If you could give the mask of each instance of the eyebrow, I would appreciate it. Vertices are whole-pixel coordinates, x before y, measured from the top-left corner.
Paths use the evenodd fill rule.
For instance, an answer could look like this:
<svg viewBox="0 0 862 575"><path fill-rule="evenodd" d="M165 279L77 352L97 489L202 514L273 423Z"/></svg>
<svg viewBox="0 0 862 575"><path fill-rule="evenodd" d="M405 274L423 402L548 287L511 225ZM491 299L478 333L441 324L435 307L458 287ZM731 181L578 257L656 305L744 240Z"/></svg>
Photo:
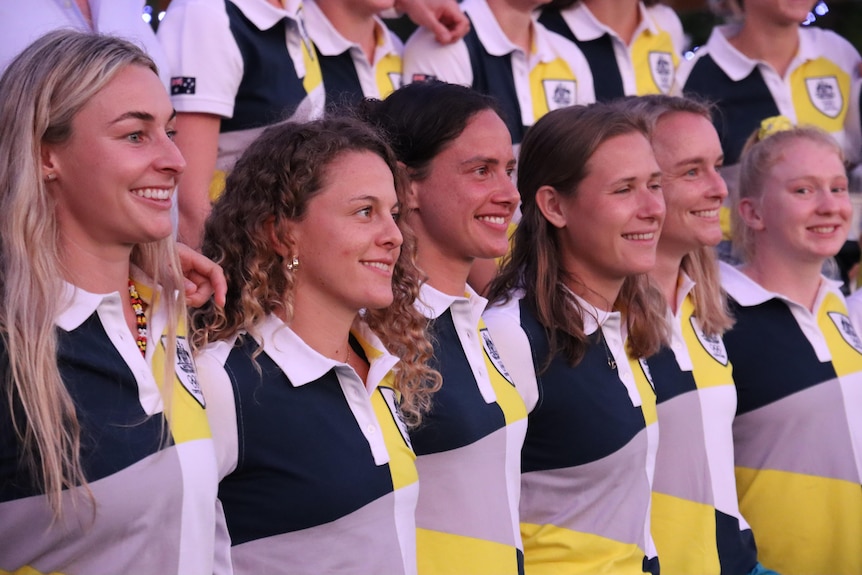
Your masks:
<svg viewBox="0 0 862 575"><path fill-rule="evenodd" d="M692 165L696 165L709 164L706 157L692 157L690 158L686 158L676 163L675 166L676 168ZM723 163L724 159L724 155L722 153L716 160Z"/></svg>
<svg viewBox="0 0 862 575"><path fill-rule="evenodd" d="M461 162L461 165L464 165L477 162L484 163L488 163L497 165L501 163L499 159L478 155L467 159Z"/></svg>
<svg viewBox="0 0 862 575"><path fill-rule="evenodd" d="M136 119L147 122L153 122L156 120L155 116L148 112L138 111L130 111L122 114L110 122L111 125L130 119ZM176 117L177 113L174 108L169 118L169 121L174 119Z"/></svg>
<svg viewBox="0 0 862 575"><path fill-rule="evenodd" d="M383 201L380 197L371 195L363 195L350 198L348 201L354 203L370 202L382 205ZM397 201L393 206L393 208L399 208L401 204Z"/></svg>

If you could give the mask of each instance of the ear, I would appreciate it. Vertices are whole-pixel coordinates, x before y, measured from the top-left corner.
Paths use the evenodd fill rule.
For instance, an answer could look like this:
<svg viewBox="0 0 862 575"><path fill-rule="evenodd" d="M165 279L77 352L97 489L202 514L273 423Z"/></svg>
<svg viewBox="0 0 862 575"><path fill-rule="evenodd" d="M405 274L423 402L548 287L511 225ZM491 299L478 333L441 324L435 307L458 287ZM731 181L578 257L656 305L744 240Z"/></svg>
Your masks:
<svg viewBox="0 0 862 575"><path fill-rule="evenodd" d="M419 210L419 202L418 198L419 190L421 186L421 182L416 181L411 178L409 181L409 185L406 189L405 200L406 208L410 210Z"/></svg>
<svg viewBox="0 0 862 575"><path fill-rule="evenodd" d="M547 221L556 228L564 228L567 224L565 214L565 208L562 197L554 187L545 185L540 187L536 193L536 200L537 206Z"/></svg>
<svg viewBox="0 0 862 575"><path fill-rule="evenodd" d="M762 231L766 227L763 219L759 200L752 198L744 198L740 200L738 207L738 212L745 225L755 231Z"/></svg>
<svg viewBox="0 0 862 575"><path fill-rule="evenodd" d="M58 167L58 163L54 145L42 143L41 148L41 176L43 180L53 179L55 178Z"/></svg>
<svg viewBox="0 0 862 575"><path fill-rule="evenodd" d="M272 249L283 258L291 258L297 255L294 247L295 243L291 232L286 222L282 222L281 225L276 225L275 216L269 216L264 224Z"/></svg>

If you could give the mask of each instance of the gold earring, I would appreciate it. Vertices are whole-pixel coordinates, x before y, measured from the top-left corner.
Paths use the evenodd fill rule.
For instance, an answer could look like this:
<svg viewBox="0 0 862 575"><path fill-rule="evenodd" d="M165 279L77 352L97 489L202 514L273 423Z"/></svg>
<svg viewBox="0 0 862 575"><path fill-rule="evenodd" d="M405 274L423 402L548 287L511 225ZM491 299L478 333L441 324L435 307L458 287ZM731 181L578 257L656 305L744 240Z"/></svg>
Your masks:
<svg viewBox="0 0 862 575"><path fill-rule="evenodd" d="M52 173L49 173L45 175L45 180L49 182L52 181L54 181L56 178L56 174Z"/></svg>
<svg viewBox="0 0 862 575"><path fill-rule="evenodd" d="M297 257L293 255L292 261L286 266L289 271L293 271L299 267L300 263Z"/></svg>

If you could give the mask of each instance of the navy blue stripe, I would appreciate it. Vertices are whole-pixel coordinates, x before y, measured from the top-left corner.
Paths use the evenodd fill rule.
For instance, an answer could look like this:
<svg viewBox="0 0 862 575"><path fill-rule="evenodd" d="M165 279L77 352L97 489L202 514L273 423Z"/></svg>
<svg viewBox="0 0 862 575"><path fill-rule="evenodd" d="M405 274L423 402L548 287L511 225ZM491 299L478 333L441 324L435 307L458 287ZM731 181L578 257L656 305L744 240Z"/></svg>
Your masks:
<svg viewBox="0 0 862 575"><path fill-rule="evenodd" d="M749 76L737 82L733 81L714 61L708 53L696 62L683 88L685 94L694 94L714 102L718 108L714 116L714 124L719 135L725 157L725 165L738 163L744 143L765 118L778 115L779 110L757 66Z"/></svg>
<svg viewBox="0 0 862 575"><path fill-rule="evenodd" d="M111 342L99 319L98 314L94 313L76 329L70 332L58 329L58 365L61 377L74 403L81 428L81 461L85 477L91 482L106 477L140 461L159 450L162 444L162 416L150 417L141 408L137 383L132 372ZM45 493L36 487L31 473L20 466L20 446L12 430L8 414L8 397L3 393L0 416L2 437L0 441L0 502ZM4 379L9 370L4 348L2 368ZM21 415L20 404L16 404L17 412Z"/></svg>
<svg viewBox="0 0 862 575"><path fill-rule="evenodd" d="M539 403L529 416L526 440L522 452L522 472L571 467L599 460L619 450L645 427L645 421L640 407L633 406L626 388L619 378L617 369L608 365L608 352L598 330L588 338L589 345L581 362L573 367L558 354L553 359L547 370L539 374L548 354L548 338L544 327L539 324L527 303L523 299L520 304L521 312L521 325L530 340L540 393Z"/></svg>
<svg viewBox="0 0 862 575"><path fill-rule="evenodd" d="M471 22L470 32L463 38L469 53L473 77L472 88L484 94L494 97L497 101L514 144L520 143L526 130L521 121L522 116L517 94L511 63L511 55L496 56L489 54L481 42L475 29Z"/></svg>
<svg viewBox="0 0 862 575"><path fill-rule="evenodd" d="M258 355L259 373L251 358L258 345L250 338L246 338L230 352L225 367L233 386L237 409L239 460L236 470L222 480L219 489L233 546L248 541L312 527L336 520L393 491L393 487L389 465L376 466L369 445L350 410L334 370L313 382L295 388L276 364L265 354Z"/></svg>
<svg viewBox="0 0 862 575"><path fill-rule="evenodd" d="M365 97L361 85L350 51L349 50L338 55L330 56L320 55L320 64L326 96L326 109L342 108L359 102Z"/></svg>
<svg viewBox="0 0 862 575"><path fill-rule="evenodd" d="M434 396L431 410L423 419L422 425L417 429L411 431L411 441L416 455L423 455L456 449L473 443L506 426L504 413L497 403L487 404L479 389L455 328L450 309L431 323L430 329L434 346L434 358L428 363L442 374L443 386Z"/></svg>
<svg viewBox="0 0 862 575"><path fill-rule="evenodd" d="M729 297L730 311L736 322L733 328L724 335L724 341L733 370L738 398L737 414L743 414L828 380L837 377L831 362L821 362L810 343L801 330L787 305L778 299L773 299L756 306L741 306Z"/></svg>
<svg viewBox="0 0 862 575"><path fill-rule="evenodd" d="M560 13L559 9L553 8L543 8L539 20L546 28L566 38L577 45L587 60L592 75L596 100L600 102L610 101L625 96L622 78L614 50L612 37L607 33L593 40L583 41L576 38Z"/></svg>
<svg viewBox="0 0 862 575"><path fill-rule="evenodd" d="M243 64L243 76L235 100L233 117L221 119L221 133L267 126L290 117L306 96L302 80L298 76L285 41L286 30L289 25L287 17L268 30L258 30L230 0L224 0L230 23L230 28L242 56Z"/></svg>
<svg viewBox="0 0 862 575"><path fill-rule="evenodd" d="M715 510L716 524L717 547L722 575L736 575L749 573L757 565L757 552L753 534L750 529L740 530L739 519Z"/></svg>
<svg viewBox="0 0 862 575"><path fill-rule="evenodd" d="M649 368L652 382L654 383L657 403L662 403L682 394L698 389L692 371L682 371L671 348L663 347L658 353L648 358L646 362Z"/></svg>

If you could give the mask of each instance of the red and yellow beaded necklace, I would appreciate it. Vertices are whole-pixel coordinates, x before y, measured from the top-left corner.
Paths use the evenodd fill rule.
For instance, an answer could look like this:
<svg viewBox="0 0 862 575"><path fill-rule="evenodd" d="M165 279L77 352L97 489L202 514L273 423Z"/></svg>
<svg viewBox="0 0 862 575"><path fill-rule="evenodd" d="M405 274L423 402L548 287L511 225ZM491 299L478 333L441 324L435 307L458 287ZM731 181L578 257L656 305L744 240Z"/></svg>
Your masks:
<svg viewBox="0 0 862 575"><path fill-rule="evenodd" d="M131 277L128 282L128 286L131 305L135 313L137 329L136 342L139 349L144 357L146 356L147 339L148 331L147 320L144 311L143 302L139 295Z"/></svg>

